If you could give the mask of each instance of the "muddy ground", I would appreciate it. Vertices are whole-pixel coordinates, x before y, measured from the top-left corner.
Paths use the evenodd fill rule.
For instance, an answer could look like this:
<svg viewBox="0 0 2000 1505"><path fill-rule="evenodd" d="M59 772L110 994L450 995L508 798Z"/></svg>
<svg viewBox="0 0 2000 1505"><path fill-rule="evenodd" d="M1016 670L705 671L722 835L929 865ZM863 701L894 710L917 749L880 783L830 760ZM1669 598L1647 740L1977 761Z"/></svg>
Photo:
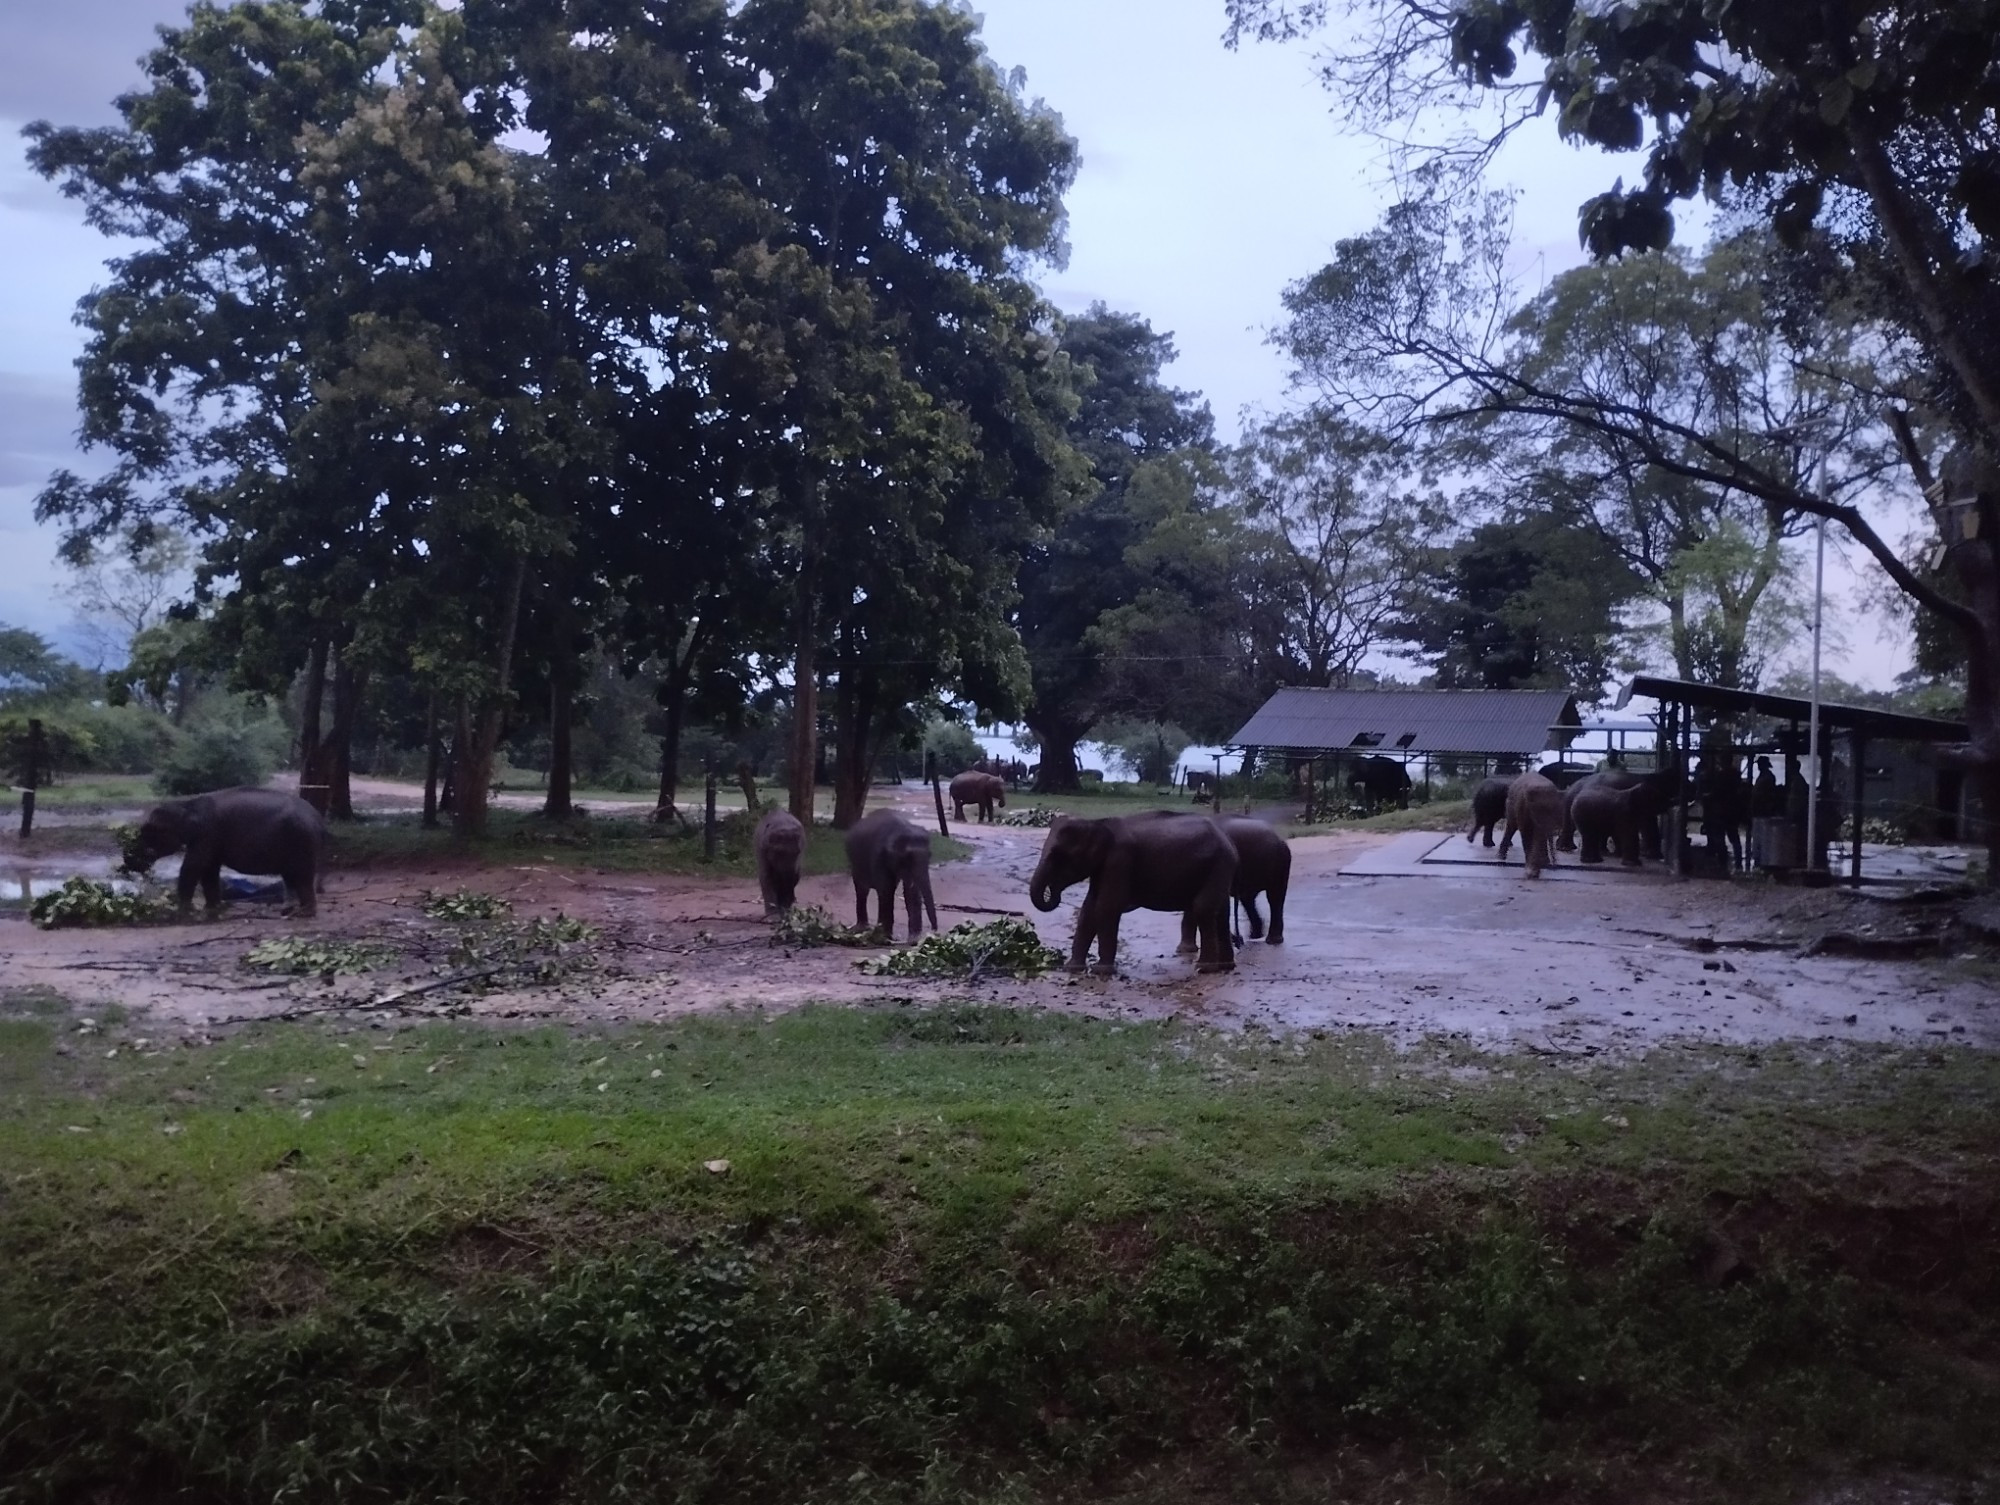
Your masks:
<svg viewBox="0 0 2000 1505"><path fill-rule="evenodd" d="M117 1005L159 1032L198 1032L265 1017L358 1010L386 1021L444 1012L496 1017L607 1021L662 1018L704 1010L789 1008L804 1003L968 998L1136 1018L1178 1015L1227 1028L1387 1031L1399 1037L1452 1036L1483 1046L1586 1054L1684 1039L1750 1044L1795 1039L2000 1045L2000 977L1989 957L1952 953L1915 960L1803 954L1831 934L1869 945L1925 924L1910 908L1829 892L1604 874L1604 882L1534 882L1465 867L1416 876L1342 875L1392 839L1348 833L1297 840L1285 946L1246 945L1234 974L1200 979L1174 951L1177 917L1139 912L1124 921L1120 977L936 982L866 976L855 963L873 950L774 947L752 881L588 872L550 862L484 867L440 861L406 869L332 873L317 919L292 922L265 905L233 905L220 921L113 930L35 931L17 911L0 921L0 987L52 987L88 1009ZM567 953L541 982L491 991L436 985L478 967L452 954L458 928L422 915L419 893L465 887L499 894L522 920L560 913L598 927L602 940ZM1028 828L956 826L974 856L933 870L944 925L1011 914L1033 921L1047 943L1067 951L1080 890L1055 915L1035 915L1024 893L1044 833ZM240 958L260 940L292 935L386 946L399 960L367 975L282 979L245 969ZM843 875L807 879L799 899L851 921L853 890ZM375 794L384 806L403 796L391 787Z"/></svg>

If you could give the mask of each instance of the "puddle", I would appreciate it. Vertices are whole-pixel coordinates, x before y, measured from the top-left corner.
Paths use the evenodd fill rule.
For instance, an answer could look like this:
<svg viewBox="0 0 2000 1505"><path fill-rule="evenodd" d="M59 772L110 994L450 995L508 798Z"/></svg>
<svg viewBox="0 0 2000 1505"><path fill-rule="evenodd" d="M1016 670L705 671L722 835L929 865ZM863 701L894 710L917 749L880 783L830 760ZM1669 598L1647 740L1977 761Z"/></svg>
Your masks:
<svg viewBox="0 0 2000 1505"><path fill-rule="evenodd" d="M36 859L0 860L0 902L25 903L60 889L72 876L108 885L118 893L136 893L141 886L137 880L114 872L117 859L109 855L66 854ZM155 866L151 875L156 884L170 884L178 874L178 861L171 859Z"/></svg>

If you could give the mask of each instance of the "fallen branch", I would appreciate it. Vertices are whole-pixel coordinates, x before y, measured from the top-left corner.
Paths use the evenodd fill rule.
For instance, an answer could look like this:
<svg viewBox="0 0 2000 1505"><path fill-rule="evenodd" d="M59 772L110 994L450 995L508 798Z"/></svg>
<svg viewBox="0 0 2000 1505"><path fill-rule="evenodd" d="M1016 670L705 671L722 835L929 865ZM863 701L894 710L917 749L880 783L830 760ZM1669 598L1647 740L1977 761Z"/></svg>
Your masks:
<svg viewBox="0 0 2000 1505"><path fill-rule="evenodd" d="M395 1006L404 1000L466 983L484 980L506 970L512 963L492 966L438 980L384 996L371 1002L355 1005L360 1008L378 1008Z"/></svg>

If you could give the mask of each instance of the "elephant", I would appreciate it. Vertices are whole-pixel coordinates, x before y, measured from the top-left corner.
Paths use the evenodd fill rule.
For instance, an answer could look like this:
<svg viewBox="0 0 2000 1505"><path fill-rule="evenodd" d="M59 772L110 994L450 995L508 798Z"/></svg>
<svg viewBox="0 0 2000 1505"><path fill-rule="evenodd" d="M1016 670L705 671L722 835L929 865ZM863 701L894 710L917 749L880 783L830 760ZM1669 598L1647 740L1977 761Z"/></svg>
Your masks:
<svg viewBox="0 0 2000 1505"><path fill-rule="evenodd" d="M1632 866L1638 859L1633 852L1662 861L1664 850L1660 832L1660 819L1680 788L1678 775L1670 769L1639 775L1622 768L1608 768L1582 779L1565 791L1563 824L1556 850L1577 851L1580 832L1578 809L1582 808L1595 831L1595 856L1586 856L1585 861L1602 861L1605 838L1616 836L1620 823L1629 817L1633 842L1619 847L1621 860ZM1623 802L1606 801L1604 793L1624 791L1631 797Z"/></svg>
<svg viewBox="0 0 2000 1505"><path fill-rule="evenodd" d="M1385 800L1394 799L1399 808L1408 809L1412 783L1407 767L1393 759L1377 756L1366 756L1357 761L1347 780L1349 792L1361 799L1373 810Z"/></svg>
<svg viewBox="0 0 2000 1505"><path fill-rule="evenodd" d="M1520 774L1510 783L1506 803L1506 825L1497 855L1504 862L1517 832L1521 835L1527 877L1539 879L1543 867L1554 865L1553 844L1563 823L1564 805L1562 794L1551 781L1537 773Z"/></svg>
<svg viewBox="0 0 2000 1505"><path fill-rule="evenodd" d="M296 794L260 787L235 787L162 803L148 813L139 827L127 865L129 871L144 872L162 857L178 851L184 853L177 885L177 904L183 917L190 913L196 885L202 889L207 910L213 912L221 906L221 868L253 876L277 875L283 879L290 905L288 912L300 918L313 918L322 881L320 871L327 834L321 814Z"/></svg>
<svg viewBox="0 0 2000 1505"><path fill-rule="evenodd" d="M1700 801L1704 840L1710 847L1727 846L1731 867L1745 869L1745 838L1751 828L1756 790L1743 777L1732 755L1725 753L1704 755L1695 778L1695 791Z"/></svg>
<svg viewBox="0 0 2000 1505"><path fill-rule="evenodd" d="M1098 975L1115 975L1119 924L1122 914L1140 908L1194 914L1198 938L1198 972L1233 971L1234 957L1228 934L1227 910L1238 863L1237 849L1218 824L1204 817L1163 812L1151 816L1094 818L1060 817L1050 829L1030 883L1030 899L1039 912L1054 912L1065 889L1078 882L1088 882L1066 970L1082 972L1092 943L1097 943L1098 961L1091 970Z"/></svg>
<svg viewBox="0 0 2000 1505"><path fill-rule="evenodd" d="M1284 944L1284 908L1293 853L1284 837L1263 821L1242 816L1213 818L1237 850L1237 863L1231 894L1248 915L1250 940L1263 939L1270 945ZM1183 912L1181 939L1177 954L1196 955L1198 922L1194 910ZM1268 933L1255 903L1259 893L1269 895L1271 917Z"/></svg>
<svg viewBox="0 0 2000 1505"><path fill-rule="evenodd" d="M1483 833L1483 846L1490 848L1494 846L1493 830L1495 825L1504 819L1506 808L1507 792L1513 781L1513 776L1497 776L1484 779L1473 792L1471 824L1466 834L1466 842L1471 843L1476 833Z"/></svg>
<svg viewBox="0 0 2000 1505"><path fill-rule="evenodd" d="M794 908L796 890L799 883L806 837L803 825L787 811L773 809L761 819L754 833L753 848L760 891L766 915L782 914Z"/></svg>
<svg viewBox="0 0 2000 1505"><path fill-rule="evenodd" d="M893 940L894 896L899 884L903 890L911 942L920 937L926 912L932 931L940 929L929 874L931 846L928 834L895 810L881 809L863 816L847 833L845 845L855 889L858 928L869 929L868 896L871 890L878 896L878 933Z"/></svg>
<svg viewBox="0 0 2000 1505"><path fill-rule="evenodd" d="M977 805L981 824L994 820L994 809L1006 807L1006 781L996 774L975 770L968 770L957 775L949 783L949 794L954 806L954 820L963 821L966 804Z"/></svg>

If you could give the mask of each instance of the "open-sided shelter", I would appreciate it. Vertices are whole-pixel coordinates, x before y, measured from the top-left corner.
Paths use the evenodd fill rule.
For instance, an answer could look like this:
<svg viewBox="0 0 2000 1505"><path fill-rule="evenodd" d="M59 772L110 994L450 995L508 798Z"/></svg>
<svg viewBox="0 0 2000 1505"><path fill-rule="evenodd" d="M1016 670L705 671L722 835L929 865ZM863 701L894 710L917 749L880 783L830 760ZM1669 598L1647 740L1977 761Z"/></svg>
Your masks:
<svg viewBox="0 0 2000 1505"><path fill-rule="evenodd" d="M1288 688L1278 690L1226 744L1250 755L1277 754L1289 760L1342 762L1370 754L1404 761L1443 756L1531 767L1540 753L1565 748L1582 724L1574 696L1563 690L1473 690Z"/></svg>

